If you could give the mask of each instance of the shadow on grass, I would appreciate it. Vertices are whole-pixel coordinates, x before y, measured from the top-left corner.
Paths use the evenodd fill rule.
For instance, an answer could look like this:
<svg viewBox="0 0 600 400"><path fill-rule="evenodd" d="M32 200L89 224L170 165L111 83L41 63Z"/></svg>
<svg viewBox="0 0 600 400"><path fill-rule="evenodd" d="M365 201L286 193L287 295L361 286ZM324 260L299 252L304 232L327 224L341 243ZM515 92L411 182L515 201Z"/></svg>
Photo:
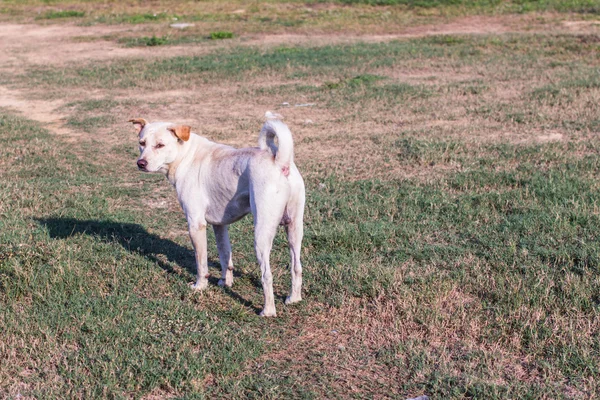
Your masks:
<svg viewBox="0 0 600 400"><path fill-rule="evenodd" d="M89 220L80 220L72 218L36 218L37 222L45 226L48 230L50 237L57 239L64 239L81 234L92 236L106 242L117 242L127 250L145 257L156 264L168 273L177 273L169 263L174 263L184 268L195 277L196 272L195 259L193 250L178 244L170 240L162 238L149 232L140 225L131 223L122 223L111 221ZM244 306L252 308L257 312L261 310L229 288L225 288L224 292ZM209 259L209 266L220 270L220 264ZM218 285L218 277L209 277L209 284ZM257 280L251 279L255 286ZM165 263L163 256L169 261ZM239 276L239 271L235 273Z"/></svg>

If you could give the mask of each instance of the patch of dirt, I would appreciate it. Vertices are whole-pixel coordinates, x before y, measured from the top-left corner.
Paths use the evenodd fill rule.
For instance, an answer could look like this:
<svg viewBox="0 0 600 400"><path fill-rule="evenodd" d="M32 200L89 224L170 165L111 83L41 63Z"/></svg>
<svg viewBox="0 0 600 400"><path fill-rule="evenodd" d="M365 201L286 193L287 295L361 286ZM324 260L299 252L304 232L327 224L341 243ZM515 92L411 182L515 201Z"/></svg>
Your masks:
<svg viewBox="0 0 600 400"><path fill-rule="evenodd" d="M193 125L199 133L208 133L208 137L234 145L254 145L256 133L262 121L261 117L267 109L277 110L277 105L264 98L252 104L237 104L243 100L235 100L236 86L225 87L206 85L204 94L187 89L152 93L132 91L118 93L99 90L91 93L81 90L62 100L43 100L31 97L27 89L11 87L0 86L0 105L41 123L52 132L72 138L79 138L83 134L65 126L66 114L60 108L69 102L107 96L140 99L142 104L122 108L123 120L144 115L148 119L172 120ZM45 25L0 23L0 72L6 76L16 75L31 67L51 65L57 67L92 61L104 61L122 58L156 58L179 55L196 55L208 53L216 48L214 42L177 46L139 47L123 47L114 41L102 39L107 37L148 35L155 26L134 25L84 26L51 24ZM362 42L382 42L403 38L448 34L462 35L506 33L549 29L550 25L558 31L594 32L598 27L598 21L565 21L557 23L557 16L549 15L545 23L535 16L479 16L459 18L446 23L413 27L399 27L398 33L378 35L334 34L248 34L229 41L219 42L219 47L295 45L307 44L316 45ZM295 134L299 143L305 137L315 136L314 131L321 135L323 126L335 122L336 116L325 110L314 108L298 109L290 107L281 110L289 122L296 125ZM416 82L427 82L433 75L427 70L392 71L390 76ZM453 71L447 74L434 74L435 81L457 81L471 79L470 71ZM298 144L298 153L318 151L321 145ZM241 125L250 132L248 136L239 137L230 131L239 132ZM148 100L164 102L164 107L144 104ZM512 97L515 90L499 93L500 97ZM226 117L216 117L226 109ZM337 153L339 149L320 149ZM115 126L105 128L114 131ZM260 85L268 85L264 80ZM306 125L305 120L313 121ZM336 135L340 132L329 132Z"/></svg>
<svg viewBox="0 0 600 400"><path fill-rule="evenodd" d="M213 43L192 45L145 47L124 47L113 41L101 39L115 34L143 36L150 34L149 27L142 25L94 25L90 26L60 25L8 24L3 22L0 26L0 65L4 68L20 69L25 65L67 65L74 62L123 58L157 57L190 54L202 54L215 48ZM310 44L319 45L341 43L352 43L358 41L375 43L388 41L396 39L434 35L455 35L494 34L529 31L533 29L543 29L534 16L471 16L457 19L448 23L399 28L398 33L373 35L339 34L250 34L219 44L225 46L248 45L266 46ZM552 30L559 30L593 33L600 25L600 21L564 21Z"/></svg>
<svg viewBox="0 0 600 400"><path fill-rule="evenodd" d="M404 36L413 36L415 37L437 35L462 35L485 34L496 34L520 31L524 29L515 24L515 18L478 16L473 16L464 18L445 24L428 25L408 28L404 31Z"/></svg>
<svg viewBox="0 0 600 400"><path fill-rule="evenodd" d="M208 47L176 46L150 47L124 47L113 41L100 39L109 35L137 33L140 37L146 34L143 26L97 26L52 25L46 26L10 24L0 24L0 65L7 70L22 70L24 66L63 66L73 63L124 58L131 58L160 57L172 55L197 54L208 51Z"/></svg>
<svg viewBox="0 0 600 400"><path fill-rule="evenodd" d="M560 142L564 140L564 136L562 133L556 132L544 132L546 133L539 134L534 136L533 139L534 142L541 143Z"/></svg>
<svg viewBox="0 0 600 400"><path fill-rule="evenodd" d="M58 100L48 101L44 100L28 99L24 93L18 90L10 89L6 87L0 86L0 107L16 112L27 118L41 123L55 133L61 135L73 135L72 131L64 127L64 123L66 119L66 115L57 112L57 109L64 104L64 101Z"/></svg>
<svg viewBox="0 0 600 400"><path fill-rule="evenodd" d="M377 310L385 313L376 318L362 305L357 300L339 309L328 309L324 312L317 312L308 318L301 317L289 322L290 331L286 333L283 343L261 357L250 368L247 373L261 368L266 363L274 363L284 376L312 376L333 375L337 378L331 383L331 387L324 388L316 383L311 389L325 395L333 393L345 398L368 393L388 393L377 398L397 398L400 391L400 368L394 365L387 365L377 359L378 351L390 343L398 343L395 327L395 310Z"/></svg>
<svg viewBox="0 0 600 400"><path fill-rule="evenodd" d="M591 30L600 31L600 21L594 20L572 21L562 21L561 25L569 30L573 32L590 33Z"/></svg>
<svg viewBox="0 0 600 400"><path fill-rule="evenodd" d="M402 392L402 382L410 376L412 367L400 352L396 353L397 345L404 342L412 349L423 345L435 349L429 354L441 354L439 368L446 369L472 349L493 353L480 342L482 325L486 323L470 317L474 311L480 308L478 300L454 287L431 305L433 315L454 316L442 325L437 318L420 322L412 316L415 298L404 299L376 298L369 302L362 299L349 299L339 308L329 308L323 305L319 311L290 321L288 332L280 336L287 338L250 365L245 373L251 373L267 363L272 363L276 369L286 376L319 376L323 374L332 374L337 378L330 383L332 387L323 388L316 384L311 388L317 392L336 393L344 398L372 393L387 393L379 398L415 397ZM519 365L518 354L505 354L499 361L494 371L500 374L506 368ZM428 373L430 366L424 366L419 373Z"/></svg>

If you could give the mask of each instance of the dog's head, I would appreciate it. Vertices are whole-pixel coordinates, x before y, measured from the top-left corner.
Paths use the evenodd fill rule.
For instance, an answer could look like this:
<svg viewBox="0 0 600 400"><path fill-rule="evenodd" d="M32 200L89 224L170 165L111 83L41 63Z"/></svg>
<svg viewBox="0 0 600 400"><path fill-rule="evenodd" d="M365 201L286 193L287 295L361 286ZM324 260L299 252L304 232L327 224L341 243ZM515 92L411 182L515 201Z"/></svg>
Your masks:
<svg viewBox="0 0 600 400"><path fill-rule="evenodd" d="M191 129L188 125L178 125L166 122L159 122L149 123L141 118L139 118L128 121L133 123L138 133L140 155L137 161L137 165L140 170L147 172L167 172L169 164L175 161L182 148L184 143L190 139Z"/></svg>

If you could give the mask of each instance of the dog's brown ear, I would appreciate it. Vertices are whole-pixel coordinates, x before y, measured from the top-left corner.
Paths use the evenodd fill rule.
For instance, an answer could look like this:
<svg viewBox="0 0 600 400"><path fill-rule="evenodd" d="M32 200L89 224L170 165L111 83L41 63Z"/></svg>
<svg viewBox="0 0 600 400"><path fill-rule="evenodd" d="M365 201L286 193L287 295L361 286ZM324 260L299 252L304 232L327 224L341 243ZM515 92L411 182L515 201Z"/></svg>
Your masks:
<svg viewBox="0 0 600 400"><path fill-rule="evenodd" d="M191 129L191 127L186 125L177 125L177 126L166 128L170 131L179 139L183 141L187 141L190 137Z"/></svg>
<svg viewBox="0 0 600 400"><path fill-rule="evenodd" d="M137 131L138 136L139 135L141 131L147 123L147 122L145 119L141 118L133 118L135 119L131 119L127 122L132 122L134 125Z"/></svg>

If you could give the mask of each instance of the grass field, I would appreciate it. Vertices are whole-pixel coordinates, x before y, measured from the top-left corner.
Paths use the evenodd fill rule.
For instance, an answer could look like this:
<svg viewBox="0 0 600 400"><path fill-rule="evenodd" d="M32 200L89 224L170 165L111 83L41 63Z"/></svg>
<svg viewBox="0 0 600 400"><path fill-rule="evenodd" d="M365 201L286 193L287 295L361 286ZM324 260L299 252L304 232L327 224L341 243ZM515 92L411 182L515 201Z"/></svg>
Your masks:
<svg viewBox="0 0 600 400"><path fill-rule="evenodd" d="M405 398L426 395L433 399L592 399L600 396L600 9L595 1L490 1L180 2L13 1L2 2L0 9L0 161L0 398L184 398ZM254 145L266 110L283 113L296 141L296 161L307 183L303 302L289 307L282 303L289 290L288 251L283 231L275 239L272 261L278 318L259 318L263 297L253 246L251 216L231 227L236 281L232 289L217 287L220 270L214 237L209 235L210 287L205 293L189 291L196 270L184 216L165 177L137 172L137 140L128 119L135 117L191 124L197 133L234 146ZM175 20L196 24L182 31L168 27Z"/></svg>

